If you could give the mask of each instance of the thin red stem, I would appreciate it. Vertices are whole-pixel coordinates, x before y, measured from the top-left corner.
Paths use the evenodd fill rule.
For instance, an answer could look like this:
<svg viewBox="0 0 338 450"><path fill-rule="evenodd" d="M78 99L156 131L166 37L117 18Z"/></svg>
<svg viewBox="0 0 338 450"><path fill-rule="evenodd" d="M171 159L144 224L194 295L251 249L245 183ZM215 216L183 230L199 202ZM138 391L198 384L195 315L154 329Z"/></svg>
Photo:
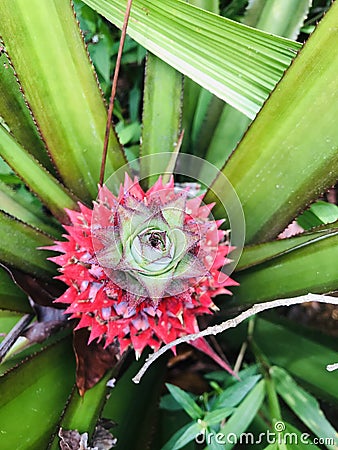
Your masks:
<svg viewBox="0 0 338 450"><path fill-rule="evenodd" d="M132 0L128 0L123 24L118 52L116 64L114 74L110 99L107 119L104 142L102 158L100 174L99 185L101 186L103 185L105 170L110 131L112 121L117 85L123 50L130 14L132 4Z"/></svg>

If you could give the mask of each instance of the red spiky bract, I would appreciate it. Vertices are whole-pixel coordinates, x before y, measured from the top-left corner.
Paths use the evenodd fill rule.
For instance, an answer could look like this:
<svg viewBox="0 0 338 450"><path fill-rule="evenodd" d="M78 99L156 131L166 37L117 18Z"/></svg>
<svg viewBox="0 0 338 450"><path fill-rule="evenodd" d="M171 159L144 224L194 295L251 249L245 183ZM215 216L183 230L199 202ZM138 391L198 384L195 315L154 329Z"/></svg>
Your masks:
<svg viewBox="0 0 338 450"><path fill-rule="evenodd" d="M57 241L50 249L62 253L50 259L60 266L61 275L56 277L68 286L66 292L55 301L68 305L65 314L69 314L71 319L78 319L77 329L86 328L90 330L89 342L95 340L104 342L106 346L113 344L118 346L120 354L124 353L128 347L132 347L138 358L147 345L156 351L162 344L166 344L182 336L199 331L197 317L206 314L210 314L217 309L211 299L220 294L232 294L226 287L238 284L219 270L227 263L227 255L233 249L223 241L225 233L218 228L223 221L210 222L208 218L213 205L202 205L202 196L186 200L185 223L192 225L196 222L204 223L206 231L199 245L202 249L203 259L212 255L213 263L208 269L208 274L197 282L192 280L191 285L186 291L170 297L165 297L156 302L150 298L145 298L140 302L135 302L131 294L120 288L99 264L95 255L92 232L93 211L79 202L79 211L66 210L72 225L64 226L67 232L64 236L67 241ZM178 195L174 190L173 178L168 184L163 184L161 178L145 193L136 180L132 181L127 175L123 186L121 186L119 196L115 197L105 186L99 189L98 203L102 228L112 226L112 212L118 202L122 204L128 195L147 205L152 202L160 202L164 205ZM194 344L228 370L231 370L227 364L219 358L202 337Z"/></svg>

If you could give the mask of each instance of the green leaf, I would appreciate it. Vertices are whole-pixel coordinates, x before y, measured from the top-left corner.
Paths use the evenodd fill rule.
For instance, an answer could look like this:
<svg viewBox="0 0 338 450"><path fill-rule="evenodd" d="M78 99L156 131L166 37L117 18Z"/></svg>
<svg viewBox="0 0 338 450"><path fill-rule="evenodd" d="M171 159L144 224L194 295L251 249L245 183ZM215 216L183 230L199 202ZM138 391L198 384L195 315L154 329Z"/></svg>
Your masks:
<svg viewBox="0 0 338 450"><path fill-rule="evenodd" d="M51 235L60 237L61 235L56 228L57 224L53 224L52 219L50 224L46 221L42 220L42 206L36 198L23 188L14 190L4 183L0 181L0 203L3 211ZM44 217L52 218L46 215ZM54 228L51 224L55 225Z"/></svg>
<svg viewBox="0 0 338 450"><path fill-rule="evenodd" d="M150 51L179 71L227 102L251 117L255 115L293 58L295 50L300 49L300 44L255 30L177 0L162 0L160 3L154 0L134 0L128 30L130 36ZM117 26L121 28L124 12L120 0L86 0L85 3L96 10Z"/></svg>
<svg viewBox="0 0 338 450"><path fill-rule="evenodd" d="M292 0L286 0L281 3L279 0L251 0L244 16L244 23L250 26L254 26L258 28L278 35L287 37L291 39L296 39L312 4L312 0L300 0L296 2Z"/></svg>
<svg viewBox="0 0 338 450"><path fill-rule="evenodd" d="M193 153L197 156L203 156L204 141L208 140L209 134L213 132L212 122L217 119L217 112L213 114L213 108L209 108L212 112L208 118L208 124L200 129L202 121L210 102L212 96L212 103L221 104L223 105L223 101L212 95L189 78L185 77L184 82L182 121L185 134L185 138L182 144L182 152ZM195 6L216 14L220 13L219 6L219 1L215 0L190 0L189 3Z"/></svg>
<svg viewBox="0 0 338 450"><path fill-rule="evenodd" d="M35 448L46 448L51 435L55 428L70 392L74 382L75 365L70 339L65 339L39 353L0 378L0 388L1 392L0 403L0 420L1 424L0 443L0 448L22 449Z"/></svg>
<svg viewBox="0 0 338 450"><path fill-rule="evenodd" d="M213 409L212 411L206 413L203 419L203 421L207 423L209 427L210 426L213 426L219 424L224 420L230 415L233 413L234 409L232 408L221 408L217 409Z"/></svg>
<svg viewBox="0 0 338 450"><path fill-rule="evenodd" d="M93 62L96 68L101 75L107 83L110 81L110 71L111 67L110 58L110 42L105 36L101 36L100 40L94 44L89 44L88 48L90 52Z"/></svg>
<svg viewBox="0 0 338 450"><path fill-rule="evenodd" d="M196 99L192 102L189 98L185 103L191 106L183 111L183 118L185 126L189 133L191 142L185 142L184 149L193 154L205 158L209 162L213 163L219 156L217 153L219 148L212 148L209 152L209 145L215 136L222 115L222 111L228 107L232 111L236 112L241 116L246 117L244 114L236 110L229 105L225 104L221 99L213 95L208 91L200 87L189 79L185 80L185 96L190 96L189 88L191 84L194 90L192 93ZM228 125L222 122L222 142L220 151L222 155L221 162L218 167L220 169L223 165L225 160L223 156L224 154L226 138L224 140L224 131ZM191 2L196 6L201 7L200 3L204 0ZM214 13L219 14L217 9ZM247 121L251 120L246 118ZM208 155L206 155L208 149Z"/></svg>
<svg viewBox="0 0 338 450"><path fill-rule="evenodd" d="M338 401L338 385L336 381L336 376L334 372L329 372L325 370L326 365L336 361L337 357L337 348L333 349L328 346L326 342L322 343L319 340L319 331L312 331L312 337L306 335L302 329L296 324L297 330L290 330L290 326L289 322L284 326L281 324L275 324L263 319L259 318L255 322L254 339L261 350L268 358L273 363L286 369L310 388L315 393L330 400Z"/></svg>
<svg viewBox="0 0 338 450"><path fill-rule="evenodd" d="M320 438L331 438L334 442L337 438L337 432L325 417L316 399L297 384L284 369L277 367L272 367L270 370L271 375L275 381L277 391L292 410L315 435ZM332 450L336 449L336 445L326 445L327 448Z"/></svg>
<svg viewBox="0 0 338 450"><path fill-rule="evenodd" d="M161 450L176 450L180 449L190 442L194 440L196 436L200 433L201 429L201 425L198 423L192 423L188 426L178 431L183 431L184 429L184 432L180 434L180 437L177 432L166 444Z"/></svg>
<svg viewBox="0 0 338 450"><path fill-rule="evenodd" d="M248 0L232 0L228 5L222 8L221 13L223 16L228 17L234 20L239 20L245 11L245 10L248 5Z"/></svg>
<svg viewBox="0 0 338 450"><path fill-rule="evenodd" d="M167 64L152 54L148 54L147 58L145 84L144 91L143 120L141 157L149 156L149 158L141 159L141 179L154 174L161 173L161 168L156 167L156 157L154 161L150 156L163 153L172 153L175 149L178 140L180 124L182 88L182 75ZM158 178L158 175L151 178L150 184Z"/></svg>
<svg viewBox="0 0 338 450"><path fill-rule="evenodd" d="M162 395L160 402L160 408L163 409L171 411L176 411L183 410L183 408L181 404L177 402L171 394L167 394L163 396Z"/></svg>
<svg viewBox="0 0 338 450"><path fill-rule="evenodd" d="M183 103L182 114L182 128L185 134L182 144L182 153L192 153L192 144L191 140L192 134L192 130L194 123L194 117L198 103L199 96L203 88L189 78L184 77Z"/></svg>
<svg viewBox="0 0 338 450"><path fill-rule="evenodd" d="M0 267L0 309L8 310L13 311L25 313L30 313L32 310L28 301L27 297L22 290L17 287L14 283L12 279L6 270Z"/></svg>
<svg viewBox="0 0 338 450"><path fill-rule="evenodd" d="M132 382L132 378L144 363L144 356L140 361L132 363L123 375L117 382L111 393L102 413L102 417L110 419L118 424L113 430L113 434L118 438L118 449L124 449L143 450L148 447L154 423L158 418L158 402L163 388L163 384L167 361L165 357L155 365L145 376L139 386Z"/></svg>
<svg viewBox="0 0 338 450"><path fill-rule="evenodd" d="M70 336L71 332L71 328L69 328L53 334L42 343L36 343L32 345L29 342L26 338L20 337L11 349L8 356L3 361L0 366L0 376L2 376L11 370L15 368L48 347L60 341L67 336Z"/></svg>
<svg viewBox="0 0 338 450"><path fill-rule="evenodd" d="M34 123L29 111L26 105L18 83L16 79L12 68L5 54L1 54L0 57L0 116L4 121L20 145L27 149L31 149L32 155L40 161L48 170L52 170L52 165L45 148L43 142L39 136L38 131Z"/></svg>
<svg viewBox="0 0 338 450"><path fill-rule="evenodd" d="M225 105L221 114L206 152L205 159L216 166L219 169L221 169L230 156L232 152L239 142L251 121L249 118L239 111L229 105Z"/></svg>
<svg viewBox="0 0 338 450"><path fill-rule="evenodd" d="M21 147L7 131L0 125L0 154L6 161L16 172L30 188L34 192L36 193L41 200L50 210L55 216L61 220L65 220L66 216L64 208L76 209L76 203L72 195L65 189L63 185L59 182L30 155L25 149Z"/></svg>
<svg viewBox="0 0 338 450"><path fill-rule="evenodd" d="M87 391L83 397L80 396L75 385L71 396L58 427L68 430L78 430L80 434L87 432L91 436L94 431L96 425L105 402L106 402L107 390L107 383L111 376L111 370L104 378L93 387ZM59 437L56 435L50 447L50 450L59 450Z"/></svg>
<svg viewBox="0 0 338 450"><path fill-rule="evenodd" d="M218 409L224 407L234 407L238 405L243 399L253 388L261 377L261 375L254 375L249 377L242 381L238 381L223 391L217 398L213 405L213 409Z"/></svg>
<svg viewBox="0 0 338 450"><path fill-rule="evenodd" d="M260 407L264 399L265 395L265 381L261 380L251 391L237 408L230 418L223 427L221 427L220 432L223 436L227 436L230 432L238 436L247 429ZM236 444L231 444L227 441L223 449L231 449Z"/></svg>
<svg viewBox="0 0 338 450"><path fill-rule="evenodd" d="M285 242L279 241L274 244L267 244L266 253L264 246L257 247L256 256L262 258L263 262L240 272L236 275L236 279L241 285L233 289L236 303L246 304L278 298L305 294L310 292L317 293L329 292L338 289L338 283L336 265L338 254L338 229L325 233L318 233L298 238L293 238ZM250 264L253 264L254 247L249 255L251 259ZM243 260L248 264L249 259ZM273 251L277 252L274 257Z"/></svg>
<svg viewBox="0 0 338 450"><path fill-rule="evenodd" d="M256 245L246 246L244 249L239 262L236 267L236 271L240 271L260 264L296 250L331 236L337 235L338 224L338 220L337 222L329 226L319 228L307 233L303 233L291 238L277 240Z"/></svg>
<svg viewBox="0 0 338 450"><path fill-rule="evenodd" d="M189 423L177 431L166 443L160 450L169 450L180 449L185 445L193 440L199 434L201 430L201 426L195 422Z"/></svg>
<svg viewBox="0 0 338 450"><path fill-rule="evenodd" d="M197 7L201 8L208 11L212 12L216 14L219 14L219 1L217 0L190 0L190 3Z"/></svg>
<svg viewBox="0 0 338 450"><path fill-rule="evenodd" d="M208 380L213 380L219 383L221 383L225 386L233 385L237 383L238 380L236 379L228 373L224 371L213 371L204 375L204 378ZM257 375L257 365L250 365L238 373L238 376L240 380L244 381L248 378L254 375Z"/></svg>
<svg viewBox="0 0 338 450"><path fill-rule="evenodd" d="M192 398L191 395L180 388L172 384L166 383L166 385L170 393L174 398L183 408L190 417L195 420L199 419L203 417L203 411Z"/></svg>
<svg viewBox="0 0 338 450"><path fill-rule="evenodd" d="M128 144L139 141L141 132L141 126L139 122L133 122L127 125L125 125L122 121L116 126L116 130L118 134L120 141L123 145Z"/></svg>
<svg viewBox="0 0 338 450"><path fill-rule="evenodd" d="M2 4L2 17L0 32L40 131L57 168L65 184L81 198L88 201L96 197L106 121L106 111L93 69L90 63L69 0L59 0L46 3L39 0L28 2L17 0L5 0ZM108 174L125 164L125 159L114 133L111 132L109 158L107 165Z"/></svg>
<svg viewBox="0 0 338 450"><path fill-rule="evenodd" d="M212 136L216 125L223 108L224 102L205 89L201 88L200 89L194 113L191 134L191 146L192 146L189 152L202 157Z"/></svg>
<svg viewBox="0 0 338 450"><path fill-rule="evenodd" d="M311 4L311 0L302 0L296 3L292 0L288 0L282 3L278 0L251 0L248 5L245 16L242 20L244 24L255 27L264 31L288 38L296 38L302 24ZM230 155L242 138L250 123L250 119L226 103L220 116L211 139L207 147L206 159L220 169L225 163Z"/></svg>
<svg viewBox="0 0 338 450"><path fill-rule="evenodd" d="M0 245L0 259L1 261L32 275L48 279L52 276L56 275L56 268L54 264L47 260L47 257L51 256L51 252L43 250L37 250L37 247L48 246L53 244L51 238L34 228L17 220L10 216L0 211L0 234L2 237Z"/></svg>
<svg viewBox="0 0 338 450"><path fill-rule="evenodd" d="M318 201L311 205L309 209L305 211L302 215L297 218L297 222L302 228L306 229L310 229L314 227L333 222L338 221L338 206L334 204L322 201Z"/></svg>
<svg viewBox="0 0 338 450"><path fill-rule="evenodd" d="M250 243L268 240L278 235L307 204L336 181L338 170L338 154L337 150L338 132L334 119L338 114L338 80L336 75L338 67L338 56L336 50L338 43L338 35L335 27L338 17L338 5L334 3L306 44L269 99L224 168L223 173L232 184L240 199L247 222L246 241ZM222 207L218 205L212 210L216 216L223 215ZM204 200L208 203L215 199L210 191ZM220 179L211 186L217 190Z"/></svg>
<svg viewBox="0 0 338 450"><path fill-rule="evenodd" d="M83 4L82 1L76 0L74 2L74 8L82 30L84 30L84 33L87 37L88 33L90 38L94 35L97 30L98 26L97 21L98 23L98 17L96 13L90 8Z"/></svg>

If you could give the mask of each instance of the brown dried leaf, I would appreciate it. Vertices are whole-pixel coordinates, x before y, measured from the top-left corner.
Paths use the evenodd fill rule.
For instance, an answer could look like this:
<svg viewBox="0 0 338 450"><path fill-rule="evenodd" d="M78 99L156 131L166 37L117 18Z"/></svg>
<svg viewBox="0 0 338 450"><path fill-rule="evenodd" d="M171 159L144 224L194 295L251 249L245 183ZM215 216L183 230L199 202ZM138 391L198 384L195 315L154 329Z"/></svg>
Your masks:
<svg viewBox="0 0 338 450"><path fill-rule="evenodd" d="M60 450L109 450L116 445L117 441L110 432L101 426L97 426L93 438L93 447L88 446L88 433L81 434L76 430L65 430L61 428L60 429L58 434L60 438Z"/></svg>
<svg viewBox="0 0 338 450"><path fill-rule="evenodd" d="M109 369L115 366L118 361L118 348L112 345L108 346L105 350L102 343L93 342L88 345L89 334L89 330L85 329L75 330L73 337L73 344L76 357L76 382L80 395L83 396L85 392L99 382L106 372Z"/></svg>
<svg viewBox="0 0 338 450"><path fill-rule="evenodd" d="M117 441L117 438L113 438L115 437L105 428L99 425L95 428L95 432L93 438L93 446L94 446L99 450L109 450L116 445Z"/></svg>
<svg viewBox="0 0 338 450"><path fill-rule="evenodd" d="M61 428L60 429L58 434L60 438L60 449L63 450L79 450L80 446L81 437L80 433L76 430L65 430Z"/></svg>
<svg viewBox="0 0 338 450"><path fill-rule="evenodd" d="M64 291L64 286L58 281L51 279L51 283L44 280L38 279L19 270L11 268L0 263L0 266L6 270L12 278L15 284L19 287L36 303L40 305L47 306L52 306L55 308L59 308L64 307L59 305L53 304L53 301L61 295Z"/></svg>

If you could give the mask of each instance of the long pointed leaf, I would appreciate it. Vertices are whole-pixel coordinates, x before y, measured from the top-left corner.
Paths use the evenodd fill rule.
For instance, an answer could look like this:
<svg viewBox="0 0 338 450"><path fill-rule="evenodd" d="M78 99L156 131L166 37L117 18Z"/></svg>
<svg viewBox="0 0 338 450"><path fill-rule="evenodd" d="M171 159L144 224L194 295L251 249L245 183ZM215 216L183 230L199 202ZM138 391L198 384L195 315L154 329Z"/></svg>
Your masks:
<svg viewBox="0 0 338 450"><path fill-rule="evenodd" d="M46 349L0 378L0 421L1 425L0 442L0 448L25 449L31 448L38 449L46 448L51 434L54 430L74 382L74 360L69 339L66 339Z"/></svg>
<svg viewBox="0 0 338 450"><path fill-rule="evenodd" d="M287 238L250 246L246 246L244 249L239 262L235 270L240 271L257 265L271 260L277 257L326 238L328 236L337 234L338 222L322 227L307 233L303 233L294 237Z"/></svg>
<svg viewBox="0 0 338 450"><path fill-rule="evenodd" d="M23 223L0 211L0 233L1 237L0 248L0 259L1 261L30 274L48 279L56 273L55 265L45 259L52 254L44 250L37 250L37 247L52 245L52 239L38 230Z"/></svg>
<svg viewBox="0 0 338 450"><path fill-rule="evenodd" d="M248 5L243 21L244 24L281 36L294 39L298 36L300 28L308 12L312 2L311 0L303 0L295 2L292 0L288 0L281 2L278 0L251 0ZM220 168L224 165L231 153L242 138L251 121L244 115L227 104L224 107L213 136L207 150L206 159Z"/></svg>
<svg viewBox="0 0 338 450"><path fill-rule="evenodd" d="M146 73L144 94L143 121L142 139L141 156L148 156L161 153L172 153L175 149L178 139L180 123L182 87L182 75L174 69L152 54L148 54L146 68ZM140 161L141 178L157 173L156 161L151 158L145 158Z"/></svg>
<svg viewBox="0 0 338 450"><path fill-rule="evenodd" d="M236 276L236 280L240 283L240 287L234 289L234 297L236 301L242 304L304 294L311 292L318 293L332 291L338 289L338 283L336 263L338 256L338 229L320 237L301 244L267 261L242 271Z"/></svg>
<svg viewBox="0 0 338 450"><path fill-rule="evenodd" d="M36 343L31 346L29 340L22 337L17 341L11 349L8 359L7 357L3 361L0 366L0 376L4 375L11 370L17 367L48 347L60 341L67 336L69 336L71 331L70 328L66 328L61 331L51 335L47 340L42 343Z"/></svg>
<svg viewBox="0 0 338 450"><path fill-rule="evenodd" d="M220 430L221 436L226 436L230 433L236 434L238 436L245 431L250 424L260 407L264 399L265 395L265 380L260 380L237 408L233 414L226 423ZM228 450L234 447L235 443L231 444L228 440L223 447Z"/></svg>
<svg viewBox="0 0 338 450"><path fill-rule="evenodd" d="M32 191L36 193L41 200L50 210L55 216L61 220L66 219L66 214L64 208L76 209L76 203L70 193L60 183L14 140L14 138L0 125L0 154L24 181L29 186Z"/></svg>
<svg viewBox="0 0 338 450"><path fill-rule="evenodd" d="M203 414L202 410L192 398L189 394L177 386L167 383L166 385L170 393L176 401L176 402L180 404L186 412L193 420L197 420L202 418Z"/></svg>
<svg viewBox="0 0 338 450"><path fill-rule="evenodd" d="M338 114L338 85L337 72L338 64L336 23L338 19L338 4L334 3L267 102L224 168L223 172L233 185L241 201L247 223L247 243L263 241L276 236L310 201L319 196L321 192L335 182L338 172L338 154L337 149L338 129L335 125L335 118ZM210 192L205 199L209 202L213 200L213 196ZM222 214L221 208L216 206L214 214Z"/></svg>
<svg viewBox="0 0 338 450"><path fill-rule="evenodd" d="M52 165L42 141L38 134L37 129L26 105L13 71L13 70L4 52L0 57L0 115L20 145L31 150L32 154L46 167L51 171Z"/></svg>
<svg viewBox="0 0 338 450"><path fill-rule="evenodd" d="M272 363L282 367L287 370L298 379L312 392L331 401L337 401L338 397L338 384L336 381L336 374L325 369L327 365L336 361L337 357L337 345L332 339L330 340L331 346L327 345L327 341L322 342L319 338L320 333L316 330L311 333L305 334L303 329L296 325L291 329L289 321L285 324L276 324L262 318L258 318L255 324L254 335L254 339L260 349L268 358Z"/></svg>
<svg viewBox="0 0 338 450"><path fill-rule="evenodd" d="M186 446L189 442L193 442L196 436L200 433L202 429L202 425L197 422L193 422L179 431L183 433L178 433L173 436L166 444L166 445L161 448L161 450L178 450Z"/></svg>
<svg viewBox="0 0 338 450"><path fill-rule="evenodd" d="M228 408L232 407L237 406L252 389L260 379L262 375L253 375L243 380L237 380L234 384L227 388L217 397L215 402L213 405L213 409Z"/></svg>
<svg viewBox="0 0 338 450"><path fill-rule="evenodd" d="M293 58L295 50L299 49L300 45L294 42L258 31L195 7L179 0L134 0L128 30L131 37L157 56L213 93L249 116L254 117L269 93ZM121 27L126 2L118 0L85 0L85 3L95 9L117 26Z"/></svg>
<svg viewBox="0 0 338 450"><path fill-rule="evenodd" d="M217 114L211 113L209 117L208 124L200 130L199 126L201 121L197 118L201 116L199 112L205 112L204 109L208 106L210 98L213 97L213 103L219 104L223 105L223 101L208 92L189 78L185 76L184 85L183 108L182 122L185 133L185 138L182 145L182 151L189 153L193 153L198 156L202 156L201 148L203 148L203 144L206 139L203 133L204 131L208 138L210 132L213 133L213 127L209 125L212 124ZM192 0L188 3L218 15L220 12L220 6L218 1L202 0ZM201 135L202 146L200 142L198 135L201 130L202 136Z"/></svg>
<svg viewBox="0 0 338 450"><path fill-rule="evenodd" d="M16 191L12 189L6 184L0 181L0 201L1 209L8 214L12 215L20 220L29 224L53 236L61 237L59 231L58 233L57 226L53 222L49 223L41 218L41 213L39 216L38 213L37 208L32 207L32 203L23 201L28 198L20 195L20 191ZM51 216L46 216L47 219L51 219ZM31 196L34 201L36 197ZM26 195L28 192L24 191Z"/></svg>
<svg viewBox="0 0 338 450"><path fill-rule="evenodd" d="M311 430L317 437L331 439L334 443L337 438L337 432L325 417L316 399L296 383L293 379L284 369L277 367L271 367L271 374L276 384L276 388L278 393L293 411ZM334 445L326 445L328 449L334 450L338 447Z"/></svg>
<svg viewBox="0 0 338 450"><path fill-rule="evenodd" d="M200 91L193 119L191 134L193 153L199 156L204 154L208 143L214 131L215 126L221 113L224 102L210 93L210 92L200 87Z"/></svg>
<svg viewBox="0 0 338 450"><path fill-rule="evenodd" d="M107 392L107 383L111 374L109 373L98 383L94 387L87 391L83 397L80 396L75 385L72 394L62 417L62 419L58 426L68 430L78 430L80 434L86 432L90 435L92 434L97 423L103 406L106 400ZM50 447L50 450L59 450L59 437L56 435Z"/></svg>
<svg viewBox="0 0 338 450"><path fill-rule="evenodd" d="M205 157L209 162L215 165L218 169L222 168L243 136L251 121L249 118L239 111L229 105L225 105L221 114L210 143L207 150Z"/></svg>
<svg viewBox="0 0 338 450"><path fill-rule="evenodd" d="M102 97L97 84L93 69L90 63L69 0L54 0L50 2L35 0L28 2L24 0L6 0L2 2L0 32L40 131L57 168L67 186L73 190L79 197L88 201L96 197L106 120L106 113ZM125 164L125 160L115 135L112 131L110 142L110 156L107 166L107 173Z"/></svg>
<svg viewBox="0 0 338 450"><path fill-rule="evenodd" d="M264 0L250 0L249 4L244 17L244 23L250 26L254 26L260 29L274 33L280 36L284 36L292 39L296 39L312 4L312 0L299 0L295 2L292 0L284 0L282 3L277 0L268 1Z"/></svg>
<svg viewBox="0 0 338 450"><path fill-rule="evenodd" d="M144 362L144 357L141 361L132 363L131 365L117 382L103 410L102 417L110 419L117 423L117 425L112 432L118 438L118 448L123 449L143 450L148 447L152 428L157 419L158 413L157 407L163 386L164 376L166 369L166 359L159 362L159 364L146 374L140 385L135 385L131 379Z"/></svg>
<svg viewBox="0 0 338 450"><path fill-rule="evenodd" d="M197 7L210 11L216 14L220 13L219 12L219 1L217 0L191 0L191 4L192 4Z"/></svg>

